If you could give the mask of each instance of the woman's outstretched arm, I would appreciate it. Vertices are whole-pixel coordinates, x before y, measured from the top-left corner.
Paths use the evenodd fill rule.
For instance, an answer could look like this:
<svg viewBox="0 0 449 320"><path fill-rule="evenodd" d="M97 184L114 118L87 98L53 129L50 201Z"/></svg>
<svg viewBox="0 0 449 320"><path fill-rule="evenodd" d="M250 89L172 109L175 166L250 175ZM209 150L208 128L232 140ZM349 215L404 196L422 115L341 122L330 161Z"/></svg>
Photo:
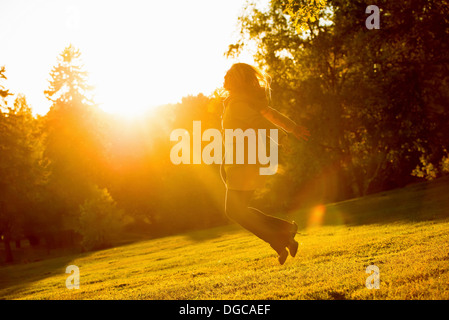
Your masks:
<svg viewBox="0 0 449 320"><path fill-rule="evenodd" d="M295 123L295 122L276 110L268 106L261 110L261 114L268 120L274 124L282 128L289 133L292 133L296 138L301 139L307 141L310 134L308 129Z"/></svg>

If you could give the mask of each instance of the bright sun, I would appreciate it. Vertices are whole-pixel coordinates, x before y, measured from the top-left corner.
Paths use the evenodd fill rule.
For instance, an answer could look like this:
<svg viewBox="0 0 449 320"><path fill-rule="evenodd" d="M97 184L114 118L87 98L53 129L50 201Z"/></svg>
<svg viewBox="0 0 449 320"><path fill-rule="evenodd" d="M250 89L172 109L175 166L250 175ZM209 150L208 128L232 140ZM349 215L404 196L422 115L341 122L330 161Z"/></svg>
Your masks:
<svg viewBox="0 0 449 320"><path fill-rule="evenodd" d="M24 2L9 2L0 13L0 32L3 36L0 60L6 67L9 87L14 94L21 92L26 95L35 113L45 114L50 106L43 93L48 87L49 74L59 53L70 43L80 50L85 69L89 74L89 81L95 88L94 92L95 100L104 111L130 117L139 116L148 110L161 105L180 102L183 96L202 94L208 95L216 88L222 86L224 74L234 61L228 60L224 56L229 44L235 41L237 19L244 5L241 0L216 1L203 0L189 1L180 0L166 1L100 1L80 0L75 2L57 1L48 6L40 6L32 0ZM238 60L253 63L252 58L248 55Z"/></svg>

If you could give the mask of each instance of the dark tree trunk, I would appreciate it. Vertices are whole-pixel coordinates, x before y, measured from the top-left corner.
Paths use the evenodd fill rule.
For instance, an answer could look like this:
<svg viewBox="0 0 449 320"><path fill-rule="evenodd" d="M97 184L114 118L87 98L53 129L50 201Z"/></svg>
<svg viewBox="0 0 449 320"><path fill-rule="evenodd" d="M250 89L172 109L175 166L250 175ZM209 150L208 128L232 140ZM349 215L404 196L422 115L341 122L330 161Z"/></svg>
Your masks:
<svg viewBox="0 0 449 320"><path fill-rule="evenodd" d="M5 255L5 262L8 263L13 262L13 257L9 238L5 237L4 239Z"/></svg>

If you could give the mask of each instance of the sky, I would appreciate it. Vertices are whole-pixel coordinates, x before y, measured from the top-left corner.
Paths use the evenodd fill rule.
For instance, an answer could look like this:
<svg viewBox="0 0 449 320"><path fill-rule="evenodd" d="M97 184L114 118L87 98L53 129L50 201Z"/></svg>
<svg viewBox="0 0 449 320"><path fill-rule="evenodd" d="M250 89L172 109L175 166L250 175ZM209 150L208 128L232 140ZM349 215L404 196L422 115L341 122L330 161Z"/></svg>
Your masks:
<svg viewBox="0 0 449 320"><path fill-rule="evenodd" d="M85 69L89 74L90 84L94 86L95 100L104 111L126 115L139 114L142 110L163 104L180 102L183 96L212 93L215 88L222 86L225 72L236 60L225 59L224 54L229 44L233 43L238 36L237 19L245 4L246 0L177 0L163 1L145 0L108 1L100 0L0 0L0 66L5 66L7 80L1 84L15 94L24 93L35 114L45 114L51 105L42 92L47 89L51 69L56 65L58 56L70 42L80 50ZM249 53L238 58L239 62L254 63Z"/></svg>

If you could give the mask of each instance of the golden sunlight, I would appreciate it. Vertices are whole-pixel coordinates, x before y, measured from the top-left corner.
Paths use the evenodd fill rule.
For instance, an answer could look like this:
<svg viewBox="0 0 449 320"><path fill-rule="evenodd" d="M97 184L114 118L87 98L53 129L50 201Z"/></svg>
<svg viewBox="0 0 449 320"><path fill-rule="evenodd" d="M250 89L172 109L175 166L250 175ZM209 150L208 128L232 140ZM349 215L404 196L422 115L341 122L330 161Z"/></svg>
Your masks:
<svg viewBox="0 0 449 320"><path fill-rule="evenodd" d="M79 49L85 69L89 74L89 83L94 86L95 101L107 112L128 116L140 115L160 105L180 102L183 97L201 93L208 95L222 85L223 75L234 61L225 58L224 53L235 36L236 24L235 18L242 8L242 2L238 0L215 2L205 0L160 2L152 1L135 1L131 4L119 1L82 1L56 1L47 6L40 6L31 1L24 3L8 3L6 10L12 14L0 18L0 32L4 48L15 48L14 52L29 52L28 47L33 46L33 54L25 59L9 50L0 52L0 60L8 66L8 82L12 92L23 92L27 97L35 113L46 114L51 104L42 94L49 84L46 80L58 54L65 47L70 44ZM240 57L240 61L253 63L249 54ZM20 14L23 19L12 19Z"/></svg>

